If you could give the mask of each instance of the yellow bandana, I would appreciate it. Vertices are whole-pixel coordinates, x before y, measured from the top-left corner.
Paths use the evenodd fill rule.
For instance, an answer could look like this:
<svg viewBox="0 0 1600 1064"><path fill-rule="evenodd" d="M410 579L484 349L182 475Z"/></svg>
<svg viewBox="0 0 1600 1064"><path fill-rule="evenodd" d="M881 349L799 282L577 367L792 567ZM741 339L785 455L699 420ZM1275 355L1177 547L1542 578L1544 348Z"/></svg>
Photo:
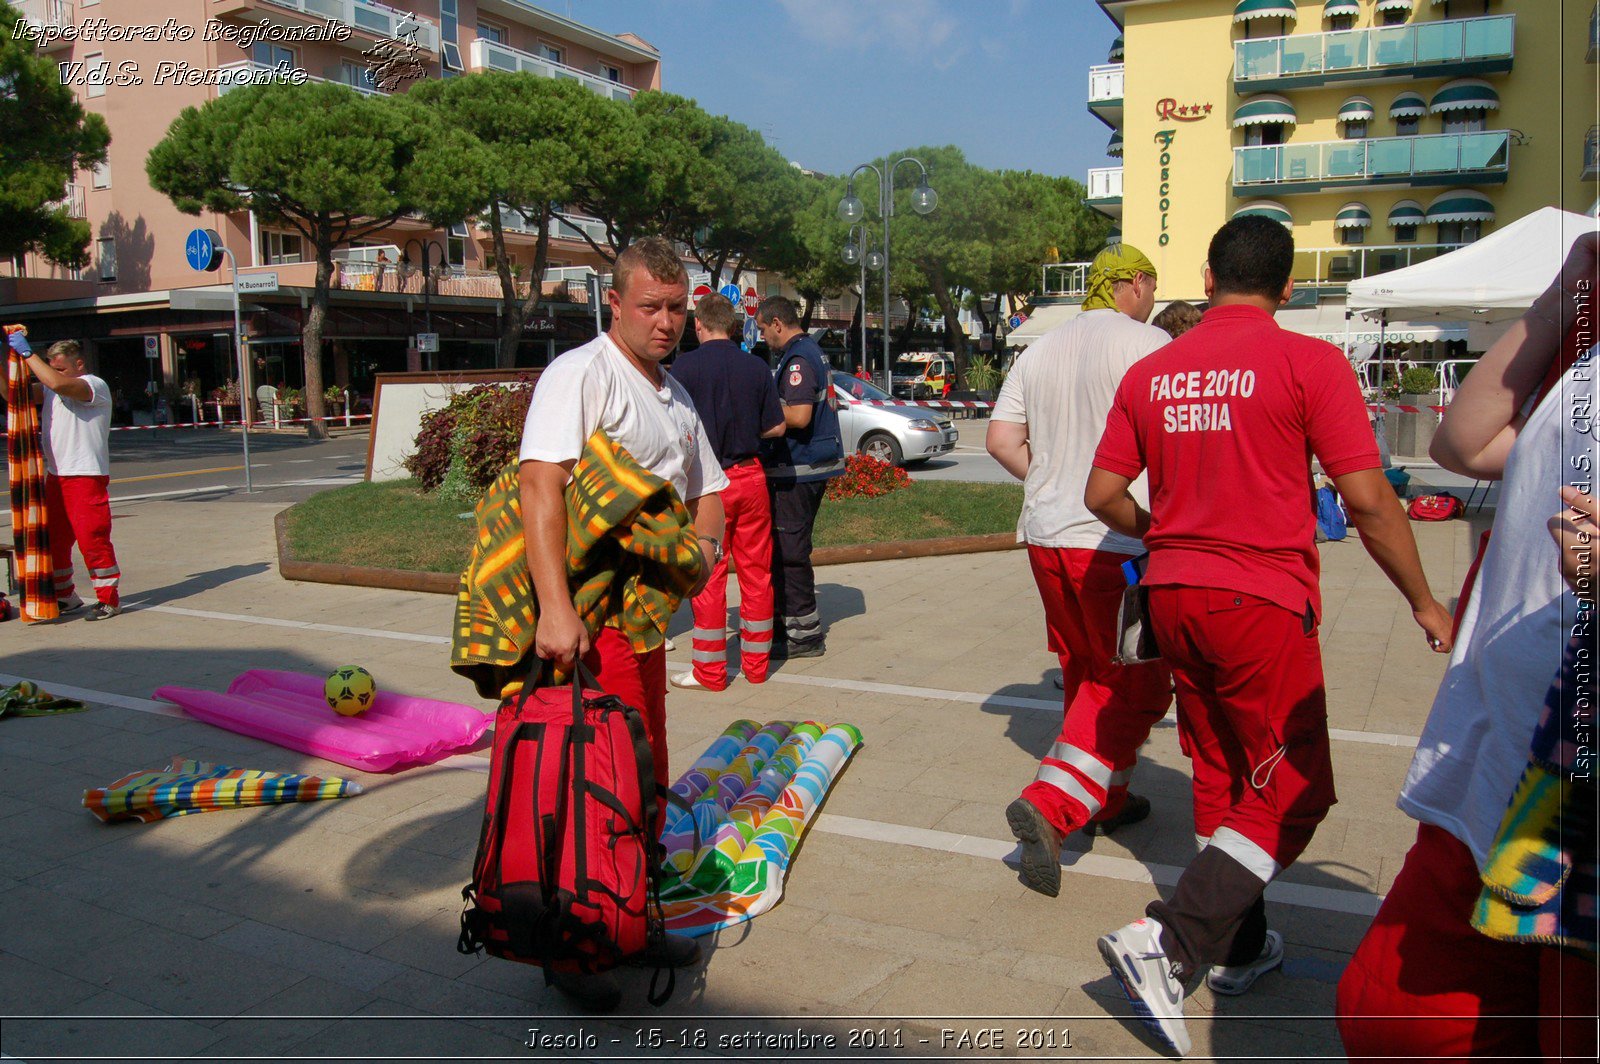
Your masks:
<svg viewBox="0 0 1600 1064"><path fill-rule="evenodd" d="M1097 255L1091 264L1087 285L1087 293L1081 309L1085 311L1100 309L1116 309L1113 293L1114 283L1120 281L1132 281L1136 274L1142 273L1154 280L1157 274L1150 260L1136 248L1125 244L1111 244Z"/></svg>

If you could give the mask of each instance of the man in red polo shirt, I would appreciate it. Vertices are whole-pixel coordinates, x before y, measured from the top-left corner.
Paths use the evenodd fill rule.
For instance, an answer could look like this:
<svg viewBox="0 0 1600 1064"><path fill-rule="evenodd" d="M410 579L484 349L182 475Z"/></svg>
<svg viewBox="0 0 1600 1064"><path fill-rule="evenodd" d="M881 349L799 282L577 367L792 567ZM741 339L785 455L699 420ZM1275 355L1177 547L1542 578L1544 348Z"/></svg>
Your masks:
<svg viewBox="0 0 1600 1064"><path fill-rule="evenodd" d="M1271 315L1292 293L1293 240L1282 224L1257 216L1227 222L1211 241L1204 281L1211 307L1194 329L1131 367L1119 389L1086 487L1085 506L1117 533L1141 538L1151 555L1146 577L1152 626L1176 684L1180 733L1193 761L1196 832L1204 847L1181 876L1171 900L1152 902L1142 918L1100 939L1101 953L1151 1027L1182 1054L1190 1047L1181 1006L1187 983L1209 965L1212 990L1237 995L1283 961L1282 935L1268 930L1262 896L1267 884L1302 853L1335 800L1317 626L1320 615L1319 560L1314 541L1315 518L1305 486L1307 463L1314 454L1343 497L1365 548L1407 601L1435 652L1449 651L1451 618L1429 589L1408 522L1385 478L1355 375L1335 346L1278 328ZM1150 511L1140 508L1127 488L1148 469Z"/></svg>

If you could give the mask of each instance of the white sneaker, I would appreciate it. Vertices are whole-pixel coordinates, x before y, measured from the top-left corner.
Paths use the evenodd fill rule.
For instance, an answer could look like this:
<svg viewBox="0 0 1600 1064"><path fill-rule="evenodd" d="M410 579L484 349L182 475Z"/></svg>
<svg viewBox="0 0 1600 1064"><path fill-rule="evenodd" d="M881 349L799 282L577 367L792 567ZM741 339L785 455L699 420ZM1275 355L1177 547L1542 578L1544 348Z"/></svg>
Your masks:
<svg viewBox="0 0 1600 1064"><path fill-rule="evenodd" d="M1122 986L1135 1011L1152 1031L1182 1055L1189 1053L1192 1044L1183 1017L1184 986L1172 973L1172 966L1160 943L1161 923L1146 916L1098 939L1098 947L1103 958Z"/></svg>
<svg viewBox="0 0 1600 1064"><path fill-rule="evenodd" d="M700 683L693 673L689 671L671 677L670 682L672 686L685 689L705 689L704 685Z"/></svg>
<svg viewBox="0 0 1600 1064"><path fill-rule="evenodd" d="M665 650L668 652L676 652L676 645L673 639L667 637L664 641Z"/></svg>
<svg viewBox="0 0 1600 1064"><path fill-rule="evenodd" d="M1256 960L1242 965L1213 967L1207 975L1207 984L1214 992L1226 995L1240 995L1248 991L1261 976L1281 966L1284 959L1283 939L1279 932L1268 929L1262 952Z"/></svg>

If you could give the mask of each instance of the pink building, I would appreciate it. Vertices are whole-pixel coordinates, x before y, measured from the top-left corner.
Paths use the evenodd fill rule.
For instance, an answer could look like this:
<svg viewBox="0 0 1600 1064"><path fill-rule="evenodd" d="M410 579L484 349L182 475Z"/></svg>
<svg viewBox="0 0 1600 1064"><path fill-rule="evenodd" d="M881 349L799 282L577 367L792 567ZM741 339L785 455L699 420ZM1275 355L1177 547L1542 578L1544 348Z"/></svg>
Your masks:
<svg viewBox="0 0 1600 1064"><path fill-rule="evenodd" d="M378 48L414 61L422 77L466 76L482 70L508 70L576 80L598 93L620 99L661 86L660 56L636 35L603 33L522 0L401 0L397 7L370 0L11 0L27 20L40 51L58 63L86 110L104 115L112 136L106 165L74 177L63 198L92 227L91 265L74 273L33 256L0 265L0 320L26 322L36 340L83 339L117 396L123 419L148 406L149 383L173 391L196 379L203 396L233 377L231 294L220 275L197 273L184 262L183 239L194 227L214 228L237 259L241 276L277 274L278 292L245 296L244 308L254 383L301 383L300 331L316 268L298 234L262 225L253 213L184 215L146 182L144 159L184 107L198 106L241 83L287 70L296 78L342 82L361 92L380 92L371 75ZM403 222L340 252L336 289L324 336L325 378L366 392L375 371L405 369L412 335L424 329L422 247L429 244L432 280L426 301L441 352L425 360L442 369L494 366L500 291L486 222L435 231L419 221ZM556 297L525 332L517 363L538 364L594 334L582 276L601 261L577 232L562 224L552 234L547 277L530 278L538 228L513 217L507 227L508 257L522 284L539 282Z"/></svg>

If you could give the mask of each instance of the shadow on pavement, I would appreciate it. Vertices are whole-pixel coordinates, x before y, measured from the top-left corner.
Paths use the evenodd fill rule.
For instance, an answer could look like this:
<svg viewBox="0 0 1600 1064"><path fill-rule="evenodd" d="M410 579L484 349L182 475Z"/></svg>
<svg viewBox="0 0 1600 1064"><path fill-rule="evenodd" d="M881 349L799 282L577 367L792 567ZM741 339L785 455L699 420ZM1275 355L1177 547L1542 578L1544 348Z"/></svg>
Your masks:
<svg viewBox="0 0 1600 1064"><path fill-rule="evenodd" d="M230 566L190 575L183 580L160 588L151 589L128 598L127 605L132 608L159 605L184 599L196 594L223 586L237 580L267 572L272 566L263 562Z"/></svg>

